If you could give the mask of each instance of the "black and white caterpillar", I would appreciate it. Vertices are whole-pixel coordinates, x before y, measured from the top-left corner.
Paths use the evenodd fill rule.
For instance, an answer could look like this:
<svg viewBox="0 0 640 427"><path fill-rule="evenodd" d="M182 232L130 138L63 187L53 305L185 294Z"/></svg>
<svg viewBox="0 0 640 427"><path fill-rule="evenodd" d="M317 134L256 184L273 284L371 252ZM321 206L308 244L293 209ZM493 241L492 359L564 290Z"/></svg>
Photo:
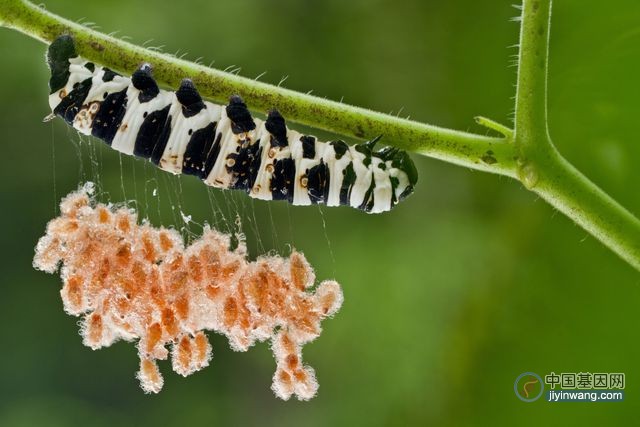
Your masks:
<svg viewBox="0 0 640 427"><path fill-rule="evenodd" d="M213 187L245 190L252 197L265 200L286 200L295 205L325 204L329 206L347 205L372 213L387 211L411 193L417 180L417 170L407 153L396 148L372 149L379 138L351 147L342 141L324 142L287 128L283 117L275 109L269 112L265 121L253 118L240 96L231 96L227 107L203 101L190 79L183 80L178 90L173 92L160 89L152 76L150 65L144 64L129 78L78 57L72 36L59 36L50 46L47 57L51 71L49 103L54 115L60 116L81 133L95 136L120 152L149 159L160 168L171 173L195 175Z"/></svg>

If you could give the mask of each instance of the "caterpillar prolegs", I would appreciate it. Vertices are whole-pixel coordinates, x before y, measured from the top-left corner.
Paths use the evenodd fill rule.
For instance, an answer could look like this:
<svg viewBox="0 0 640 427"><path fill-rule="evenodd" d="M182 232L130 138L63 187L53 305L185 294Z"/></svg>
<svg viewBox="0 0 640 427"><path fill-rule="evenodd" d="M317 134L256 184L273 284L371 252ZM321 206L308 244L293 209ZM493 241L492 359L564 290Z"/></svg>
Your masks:
<svg viewBox="0 0 640 427"><path fill-rule="evenodd" d="M265 121L253 118L243 100L237 95L231 96L228 105L221 106L203 100L190 79L184 79L176 92L161 90L151 75L151 65L143 64L129 78L78 57L72 36L62 35L50 45L47 57L51 71L49 103L54 115L60 116L81 133L95 136L120 152L148 159L162 169L171 173L195 175L209 185L220 188L245 190L251 197L266 200L286 200L295 205L325 204L329 206L348 205L373 214L388 211L399 201L411 194L417 180L417 170L406 152L389 147L373 151L378 138L352 147L341 141L322 142L311 136L287 129L284 119L276 109L269 112Z"/></svg>

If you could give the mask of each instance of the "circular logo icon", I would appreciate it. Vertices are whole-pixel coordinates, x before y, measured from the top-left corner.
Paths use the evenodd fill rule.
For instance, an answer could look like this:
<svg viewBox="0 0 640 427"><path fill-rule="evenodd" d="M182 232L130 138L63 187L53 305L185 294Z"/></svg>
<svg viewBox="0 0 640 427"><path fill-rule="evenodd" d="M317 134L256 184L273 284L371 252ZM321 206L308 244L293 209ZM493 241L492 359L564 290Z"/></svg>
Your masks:
<svg viewBox="0 0 640 427"><path fill-rule="evenodd" d="M537 400L542 396L544 389L544 385L542 379L538 374L531 372L526 372L519 375L515 381L514 388L515 393L519 399L525 402L532 402Z"/></svg>

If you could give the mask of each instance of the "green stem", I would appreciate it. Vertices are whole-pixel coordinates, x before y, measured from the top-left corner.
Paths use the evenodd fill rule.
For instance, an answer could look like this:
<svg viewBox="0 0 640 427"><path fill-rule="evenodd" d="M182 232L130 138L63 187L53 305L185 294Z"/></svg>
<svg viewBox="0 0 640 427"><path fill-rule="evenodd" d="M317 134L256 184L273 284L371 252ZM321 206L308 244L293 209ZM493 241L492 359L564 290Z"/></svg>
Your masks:
<svg viewBox="0 0 640 427"><path fill-rule="evenodd" d="M231 94L239 94L252 109L263 112L273 108L278 109L287 119L344 135L363 139L383 135L383 143L403 149L434 157L471 168L515 177L515 165L512 145L505 143L505 139L482 136L428 125L300 93L178 59L174 56L145 49L77 24L51 13L24 0L0 0L0 21L4 26L13 28L46 43L50 42L63 33L72 34L80 56L130 75L141 63L148 62L154 66L154 76L159 83L171 87L177 87L183 78L188 77L192 79L204 97L225 103Z"/></svg>
<svg viewBox="0 0 640 427"><path fill-rule="evenodd" d="M640 221L581 174L557 152L550 139L547 128L547 70L551 0L524 0L516 106L516 125L513 131L491 120L479 117L479 123L503 134L503 138L483 136L420 123L304 94L209 68L137 46L64 19L24 0L0 0L0 25L15 29L46 43L65 33L74 36L78 51L83 57L127 74L144 62L153 63L157 82L175 88L183 77L191 77L204 97L225 103L230 94L240 94L251 108L263 112L275 107L290 120L355 138L369 138L382 134L386 144L474 169L509 176L517 179L577 223L640 271Z"/></svg>
<svg viewBox="0 0 640 427"><path fill-rule="evenodd" d="M517 88L516 97L515 144L522 155L526 156L526 152L531 146L535 150L540 149L541 145L546 145L549 140L547 125L547 77L551 6L551 0L523 0L523 12L521 29Z"/></svg>
<svg viewBox="0 0 640 427"><path fill-rule="evenodd" d="M640 221L627 210L594 184L557 152L555 149L548 151L544 166L540 168L538 182L533 191L588 232L635 268L640 271Z"/></svg>
<svg viewBox="0 0 640 427"><path fill-rule="evenodd" d="M516 102L516 118L514 144L518 153L518 176L523 184L583 228L635 268L640 270L640 221L598 187L561 156L553 144L547 128L547 78L551 9L551 0L524 0L521 32L518 80Z"/></svg>

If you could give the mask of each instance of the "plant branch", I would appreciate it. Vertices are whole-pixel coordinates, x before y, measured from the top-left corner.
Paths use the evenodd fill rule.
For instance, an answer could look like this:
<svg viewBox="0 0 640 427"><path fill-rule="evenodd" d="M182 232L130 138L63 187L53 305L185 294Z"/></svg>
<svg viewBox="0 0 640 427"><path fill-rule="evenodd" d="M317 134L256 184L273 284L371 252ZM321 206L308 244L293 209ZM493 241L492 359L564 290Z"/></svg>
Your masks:
<svg viewBox="0 0 640 427"><path fill-rule="evenodd" d="M382 135L385 144L479 170L515 177L515 164L512 145L506 143L504 139L471 134L416 122L289 90L182 60L170 55L146 49L88 28L53 14L24 0L0 0L0 24L15 29L46 43L65 33L74 36L78 52L81 56L126 74L131 74L141 63L148 62L154 66L154 76L161 85L177 87L183 78L188 77L192 79L204 97L226 103L230 94L239 94L252 109L263 112L276 107L287 119L343 135L364 139Z"/></svg>
<svg viewBox="0 0 640 427"><path fill-rule="evenodd" d="M537 147L550 141L547 128L547 77L551 6L551 0L523 0L523 11L521 28L517 87L515 111L515 131L516 139L515 143L522 156L526 157L528 147Z"/></svg>
<svg viewBox="0 0 640 427"><path fill-rule="evenodd" d="M548 152L544 167L539 168L539 175L537 184L532 190L541 197L584 229L636 269L640 271L640 220L598 187L553 149Z"/></svg>
<svg viewBox="0 0 640 427"><path fill-rule="evenodd" d="M518 153L518 176L522 183L587 231L635 268L640 271L640 221L592 182L560 155L551 140L547 126L547 78L551 9L551 0L524 0L521 32L517 94L516 99L516 118L514 144Z"/></svg>
<svg viewBox="0 0 640 427"><path fill-rule="evenodd" d="M547 72L551 0L523 0L523 6L516 105L516 121L514 130L482 117L477 119L478 123L502 134L502 138L477 135L420 123L300 93L188 62L170 55L143 48L64 19L24 0L0 0L0 26L12 28L47 43L64 33L74 36L79 54L86 58L126 74L130 73L144 62L154 64L154 77L162 85L175 88L183 77L191 77L203 96L224 103L231 94L240 94L252 109L263 112L276 107L287 119L347 136L364 139L383 134L386 144L470 168L513 177L573 220L633 266L640 271L640 221L586 178L559 154L553 145L547 129Z"/></svg>

